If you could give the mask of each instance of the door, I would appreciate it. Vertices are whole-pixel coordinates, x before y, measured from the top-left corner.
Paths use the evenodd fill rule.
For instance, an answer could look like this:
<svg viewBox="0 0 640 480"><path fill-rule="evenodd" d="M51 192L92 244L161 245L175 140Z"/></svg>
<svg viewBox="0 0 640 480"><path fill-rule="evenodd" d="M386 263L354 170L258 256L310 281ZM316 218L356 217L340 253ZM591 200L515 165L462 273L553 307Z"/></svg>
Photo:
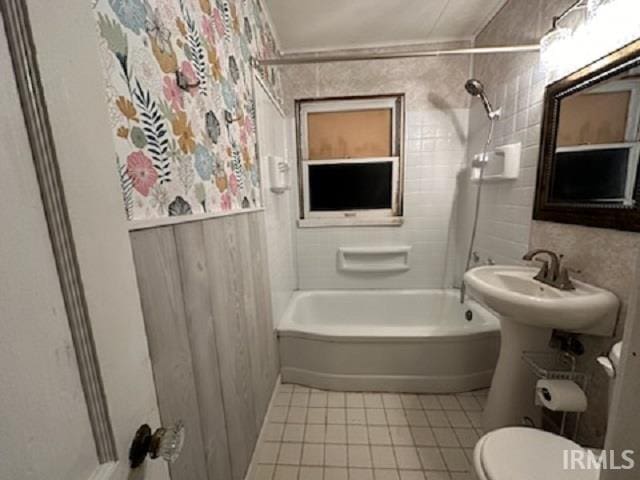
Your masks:
<svg viewBox="0 0 640 480"><path fill-rule="evenodd" d="M27 129L28 106L21 110L19 91L20 68L13 69L10 52L24 40L23 12L17 0L2 0L0 30L0 223L0 431L0 479L67 480L145 478L168 479L167 467L159 460L131 473L128 469L128 446L139 424L148 423L157 428L159 420L155 393L126 226L123 220L117 181L98 154L96 159L83 155L83 141L70 141L85 128L95 128L105 110L74 121L88 124L83 127L61 114L56 101L48 102L51 129L60 161L58 167L63 189L56 189L55 181L38 179L35 157L34 138L44 133ZM66 219L74 235L69 264L63 266L54 252ZM69 291L76 295L75 301L89 317L83 332L74 326ZM83 176L104 175L102 185L87 196ZM58 196L64 190L67 208L52 211L47 200ZM23 91L38 92L37 74ZM79 280L73 285L65 273L75 269ZM41 77L45 88L54 76L50 71ZM68 107L71 102L64 91L59 95ZM88 101L81 94L73 101ZM103 130L110 142L108 129Z"/></svg>

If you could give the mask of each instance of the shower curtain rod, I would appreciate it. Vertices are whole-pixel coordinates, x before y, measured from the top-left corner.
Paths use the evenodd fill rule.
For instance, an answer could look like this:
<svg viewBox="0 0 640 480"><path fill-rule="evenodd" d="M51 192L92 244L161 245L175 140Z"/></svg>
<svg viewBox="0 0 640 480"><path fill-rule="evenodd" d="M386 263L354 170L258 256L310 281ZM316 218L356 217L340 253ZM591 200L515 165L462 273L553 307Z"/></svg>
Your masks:
<svg viewBox="0 0 640 480"><path fill-rule="evenodd" d="M317 53L302 55L286 55L276 58L272 58L257 60L257 64L262 66L302 64L367 60L398 59L406 58L427 57L434 57L450 55L485 54L507 53L530 52L539 51L540 47L538 43L528 45L507 46L485 47L477 47L454 49L437 50L372 53L332 54Z"/></svg>

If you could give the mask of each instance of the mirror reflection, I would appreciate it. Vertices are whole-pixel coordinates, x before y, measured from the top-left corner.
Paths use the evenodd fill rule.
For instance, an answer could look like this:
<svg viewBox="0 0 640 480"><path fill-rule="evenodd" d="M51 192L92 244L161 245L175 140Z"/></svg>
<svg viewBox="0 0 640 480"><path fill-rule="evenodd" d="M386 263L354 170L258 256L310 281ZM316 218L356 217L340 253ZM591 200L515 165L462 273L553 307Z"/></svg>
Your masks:
<svg viewBox="0 0 640 480"><path fill-rule="evenodd" d="M553 162L549 198L550 203L634 206L640 201L640 189L638 179L638 162L640 158L640 66L589 88L565 97L560 102L556 147Z"/></svg>

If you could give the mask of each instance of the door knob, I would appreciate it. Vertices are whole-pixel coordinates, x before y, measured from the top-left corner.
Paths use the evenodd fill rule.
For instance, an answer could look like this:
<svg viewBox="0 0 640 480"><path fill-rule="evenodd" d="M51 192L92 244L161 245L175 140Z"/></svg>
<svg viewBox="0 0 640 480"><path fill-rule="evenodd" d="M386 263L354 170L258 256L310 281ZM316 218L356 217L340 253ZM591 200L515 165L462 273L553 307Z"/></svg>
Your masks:
<svg viewBox="0 0 640 480"><path fill-rule="evenodd" d="M136 468L141 465L148 454L153 459L160 457L170 463L174 462L179 456L183 447L185 436L185 429L182 421L179 421L170 428L161 427L152 433L151 428L146 424L141 425L136 432L129 451L130 468Z"/></svg>

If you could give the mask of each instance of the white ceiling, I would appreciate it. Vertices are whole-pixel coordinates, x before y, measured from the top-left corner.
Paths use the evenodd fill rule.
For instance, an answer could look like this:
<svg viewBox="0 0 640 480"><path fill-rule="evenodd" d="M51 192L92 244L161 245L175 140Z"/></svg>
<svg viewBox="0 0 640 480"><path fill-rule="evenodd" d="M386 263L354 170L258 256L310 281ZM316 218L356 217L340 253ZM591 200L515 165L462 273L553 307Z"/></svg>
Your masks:
<svg viewBox="0 0 640 480"><path fill-rule="evenodd" d="M275 29L276 38L283 53L292 53L341 49L404 45L420 43L472 39L485 25L507 0L264 0Z"/></svg>

